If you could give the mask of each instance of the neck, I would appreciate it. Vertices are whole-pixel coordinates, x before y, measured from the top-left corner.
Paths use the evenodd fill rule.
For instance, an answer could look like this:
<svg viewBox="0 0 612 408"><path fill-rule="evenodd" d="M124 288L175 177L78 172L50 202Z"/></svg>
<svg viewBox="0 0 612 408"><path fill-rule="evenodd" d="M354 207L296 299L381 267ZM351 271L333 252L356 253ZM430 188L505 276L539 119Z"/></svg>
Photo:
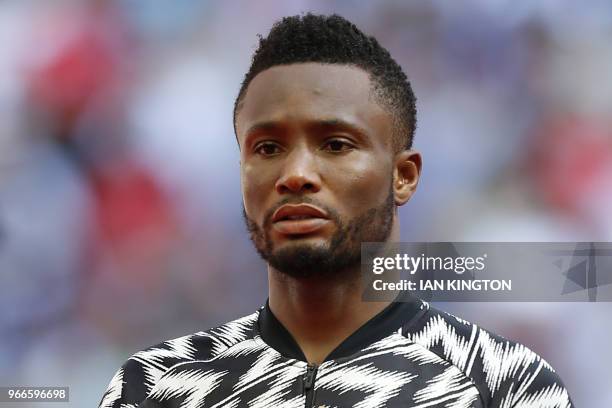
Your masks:
<svg viewBox="0 0 612 408"><path fill-rule="evenodd" d="M327 279L298 279L290 277L270 267L269 272L269 307L276 317L291 334L310 363L319 364L338 346L355 331L387 306L391 302L362 302L363 286L358 270L350 272L357 272L343 275L356 277L345 281L331 281Z"/></svg>

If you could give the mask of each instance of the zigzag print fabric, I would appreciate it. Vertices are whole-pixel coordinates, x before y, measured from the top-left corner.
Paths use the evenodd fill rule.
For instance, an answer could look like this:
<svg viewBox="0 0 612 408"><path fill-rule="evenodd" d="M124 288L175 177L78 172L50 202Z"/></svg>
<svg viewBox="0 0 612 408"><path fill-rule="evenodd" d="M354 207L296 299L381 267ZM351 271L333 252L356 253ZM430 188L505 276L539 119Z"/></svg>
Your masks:
<svg viewBox="0 0 612 408"><path fill-rule="evenodd" d="M98 408L177 408L248 407L252 408L343 407L369 408L380 407L436 407L457 408L480 407L519 408L568 408L573 406L567 391L553 369L539 356L524 346L505 339L459 318L430 307L426 302L415 300L418 304L395 303L349 338L350 347L341 347L319 366L309 365L299 352L275 343L287 333L275 332L274 325L262 324L263 318L274 319L267 306L253 314L211 330L167 341L134 354L114 375L100 403Z"/></svg>

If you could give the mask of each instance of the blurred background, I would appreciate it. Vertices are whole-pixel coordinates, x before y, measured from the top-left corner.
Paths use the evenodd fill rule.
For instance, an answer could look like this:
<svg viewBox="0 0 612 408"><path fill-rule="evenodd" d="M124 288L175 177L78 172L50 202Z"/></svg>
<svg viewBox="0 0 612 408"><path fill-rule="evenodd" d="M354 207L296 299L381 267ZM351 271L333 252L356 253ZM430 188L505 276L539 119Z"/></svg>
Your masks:
<svg viewBox="0 0 612 408"><path fill-rule="evenodd" d="M0 1L0 349L0 385L69 385L72 407L96 407L115 370L134 352L155 343L208 328L254 311L267 299L266 267L252 248L242 221L238 151L232 129L232 106L260 33L265 35L277 18L306 11L338 12L378 39L404 68L418 97L419 122L414 146L424 154L423 177L416 196L400 211L403 241L612 241L612 2L473 0L460 2L438 1L201 1L191 0L55 1ZM439 306L507 337L525 343L546 358L561 375L578 407L612 407L612 303L455 304Z"/></svg>

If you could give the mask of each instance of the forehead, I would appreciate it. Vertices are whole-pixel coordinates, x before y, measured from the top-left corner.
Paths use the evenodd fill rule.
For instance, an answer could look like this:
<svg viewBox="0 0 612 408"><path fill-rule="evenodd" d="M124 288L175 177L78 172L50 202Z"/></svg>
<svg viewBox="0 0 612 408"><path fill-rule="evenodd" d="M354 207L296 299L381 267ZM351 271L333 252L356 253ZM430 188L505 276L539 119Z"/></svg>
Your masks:
<svg viewBox="0 0 612 408"><path fill-rule="evenodd" d="M248 126L257 122L283 122L295 124L312 121L338 119L370 130L375 133L388 130L391 122L389 113L384 110L374 98L372 83L367 72L357 67L345 65L313 63L300 63L290 65L276 66L259 73L250 83L236 117L236 126L239 138Z"/></svg>

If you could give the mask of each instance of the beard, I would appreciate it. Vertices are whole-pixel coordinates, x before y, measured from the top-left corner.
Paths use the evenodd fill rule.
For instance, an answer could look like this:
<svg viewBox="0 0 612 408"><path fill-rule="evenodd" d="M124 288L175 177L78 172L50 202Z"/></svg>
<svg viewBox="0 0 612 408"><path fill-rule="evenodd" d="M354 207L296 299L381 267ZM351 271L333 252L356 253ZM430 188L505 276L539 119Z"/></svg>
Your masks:
<svg viewBox="0 0 612 408"><path fill-rule="evenodd" d="M388 240L392 229L394 206L394 197L392 187L385 201L379 206L371 208L350 220L343 221L337 212L306 196L297 198L288 198L280 202L265 215L263 228L247 216L246 211L243 205L243 216L251 239L261 258L274 268L285 275L298 279L319 278L333 279L344 278L351 271L359 272L359 268L353 268L361 263L361 242L383 242ZM327 244L297 244L276 250L268 233L272 224L271 219L275 210L281 206L290 203L295 204L302 203L313 204L325 210L330 220L336 224L336 230Z"/></svg>

